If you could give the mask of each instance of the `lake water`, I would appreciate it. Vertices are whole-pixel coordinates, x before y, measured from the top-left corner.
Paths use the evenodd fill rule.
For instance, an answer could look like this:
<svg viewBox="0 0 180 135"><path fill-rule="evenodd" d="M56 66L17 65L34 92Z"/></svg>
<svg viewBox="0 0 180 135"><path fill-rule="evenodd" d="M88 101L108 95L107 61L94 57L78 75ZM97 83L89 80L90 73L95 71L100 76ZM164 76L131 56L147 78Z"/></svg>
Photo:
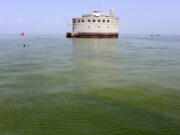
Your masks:
<svg viewBox="0 0 180 135"><path fill-rule="evenodd" d="M147 35L120 35L120 39L67 39L63 36L55 35L30 35L26 36L21 40L18 35L0 35L0 135L180 135L180 36L165 36L151 38ZM23 48L24 42L29 46Z"/></svg>

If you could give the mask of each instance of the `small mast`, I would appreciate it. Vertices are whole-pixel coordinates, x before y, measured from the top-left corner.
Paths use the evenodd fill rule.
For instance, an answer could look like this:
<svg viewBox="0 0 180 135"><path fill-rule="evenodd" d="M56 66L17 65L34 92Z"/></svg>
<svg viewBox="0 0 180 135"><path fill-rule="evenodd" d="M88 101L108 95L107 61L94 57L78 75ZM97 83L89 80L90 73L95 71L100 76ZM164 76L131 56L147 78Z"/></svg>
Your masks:
<svg viewBox="0 0 180 135"><path fill-rule="evenodd" d="M110 11L110 17L114 17L114 8L111 8Z"/></svg>

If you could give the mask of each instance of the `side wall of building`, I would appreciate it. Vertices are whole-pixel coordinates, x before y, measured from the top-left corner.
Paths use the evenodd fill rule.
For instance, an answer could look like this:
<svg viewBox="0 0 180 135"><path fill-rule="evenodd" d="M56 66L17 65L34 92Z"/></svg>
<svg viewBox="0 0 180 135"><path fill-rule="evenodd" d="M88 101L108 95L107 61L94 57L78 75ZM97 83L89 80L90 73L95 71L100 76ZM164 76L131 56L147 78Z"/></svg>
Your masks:
<svg viewBox="0 0 180 135"><path fill-rule="evenodd" d="M73 21L73 33L118 33L118 28L119 30L118 25L119 21L118 18L114 18L110 17L110 18L105 17L107 18L99 17L94 17L90 18L74 18Z"/></svg>

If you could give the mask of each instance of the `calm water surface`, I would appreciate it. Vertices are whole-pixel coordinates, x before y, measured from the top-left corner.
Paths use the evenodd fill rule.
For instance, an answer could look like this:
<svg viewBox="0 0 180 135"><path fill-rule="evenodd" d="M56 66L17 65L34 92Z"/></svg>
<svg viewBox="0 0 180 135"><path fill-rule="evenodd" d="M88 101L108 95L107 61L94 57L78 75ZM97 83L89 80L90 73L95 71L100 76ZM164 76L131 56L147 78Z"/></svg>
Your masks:
<svg viewBox="0 0 180 135"><path fill-rule="evenodd" d="M18 35L0 35L0 135L180 135L180 36L162 36L158 38L152 38L147 35L120 35L120 39L67 39L62 36L50 35L28 35L23 39L19 39ZM23 43L29 44L27 48L22 47Z"/></svg>

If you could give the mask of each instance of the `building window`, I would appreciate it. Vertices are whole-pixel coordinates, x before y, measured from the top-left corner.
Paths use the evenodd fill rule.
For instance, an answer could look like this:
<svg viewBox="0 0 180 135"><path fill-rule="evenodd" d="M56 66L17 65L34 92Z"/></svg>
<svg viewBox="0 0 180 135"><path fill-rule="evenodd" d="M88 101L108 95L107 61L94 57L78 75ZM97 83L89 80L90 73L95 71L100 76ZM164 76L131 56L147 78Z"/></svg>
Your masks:
<svg viewBox="0 0 180 135"><path fill-rule="evenodd" d="M96 20L93 20L93 22L96 22Z"/></svg>
<svg viewBox="0 0 180 135"><path fill-rule="evenodd" d="M100 28L100 26L97 27Z"/></svg>
<svg viewBox="0 0 180 135"><path fill-rule="evenodd" d="M80 20L77 21L80 23Z"/></svg>
<svg viewBox="0 0 180 135"><path fill-rule="evenodd" d="M81 21L84 23L84 20Z"/></svg>
<svg viewBox="0 0 180 135"><path fill-rule="evenodd" d="M88 20L88 22L91 22L91 20Z"/></svg>
<svg viewBox="0 0 180 135"><path fill-rule="evenodd" d="M105 23L105 20L102 21Z"/></svg>
<svg viewBox="0 0 180 135"><path fill-rule="evenodd" d="M108 24L110 21L111 20L107 20Z"/></svg>
<svg viewBox="0 0 180 135"><path fill-rule="evenodd" d="M74 18L73 23L76 23L76 20Z"/></svg>
<svg viewBox="0 0 180 135"><path fill-rule="evenodd" d="M101 22L101 20L98 20L98 22Z"/></svg>

